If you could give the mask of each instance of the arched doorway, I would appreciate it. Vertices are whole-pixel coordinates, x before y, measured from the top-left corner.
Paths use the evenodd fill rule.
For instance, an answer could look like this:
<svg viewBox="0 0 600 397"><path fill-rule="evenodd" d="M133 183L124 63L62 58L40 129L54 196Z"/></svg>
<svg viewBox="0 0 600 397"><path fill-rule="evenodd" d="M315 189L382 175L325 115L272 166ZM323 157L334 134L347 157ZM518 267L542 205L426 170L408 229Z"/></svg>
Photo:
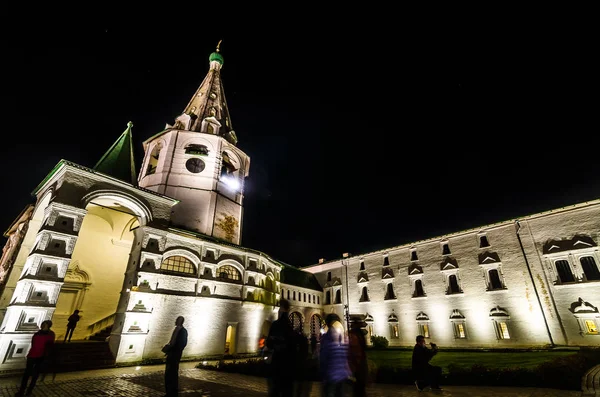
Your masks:
<svg viewBox="0 0 600 397"><path fill-rule="evenodd" d="M69 265L65 282L61 289L57 302L57 307L52 319L58 341L64 336L68 317L77 309L81 317L73 335L73 340L86 339L100 333L99 338L106 338L110 333L122 291L132 287L135 280L124 278L130 259L130 255L134 242L142 239L141 225L149 218L149 213L134 199L119 193L96 192L84 199L86 214L83 219Z"/></svg>
<svg viewBox="0 0 600 397"><path fill-rule="evenodd" d="M225 341L224 350L224 354L227 355L232 355L236 353L236 324L231 324L231 323L227 325Z"/></svg>

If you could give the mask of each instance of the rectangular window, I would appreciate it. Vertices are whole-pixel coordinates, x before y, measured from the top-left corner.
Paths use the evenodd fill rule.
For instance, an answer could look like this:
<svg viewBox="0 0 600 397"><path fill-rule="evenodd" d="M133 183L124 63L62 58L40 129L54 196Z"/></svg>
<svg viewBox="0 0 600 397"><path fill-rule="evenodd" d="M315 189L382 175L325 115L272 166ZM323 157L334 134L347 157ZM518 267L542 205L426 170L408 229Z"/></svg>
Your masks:
<svg viewBox="0 0 600 397"><path fill-rule="evenodd" d="M465 327L464 323L460 322L456 322L455 324L454 322L454 328L455 338L464 339L466 338L466 334Z"/></svg>
<svg viewBox="0 0 600 397"><path fill-rule="evenodd" d="M498 323L498 327L499 335L500 339L510 339L510 336L506 322L500 322Z"/></svg>
<svg viewBox="0 0 600 397"><path fill-rule="evenodd" d="M585 323L588 335L589 334L597 334L599 333L597 324L596 324L594 320L585 320Z"/></svg>
<svg viewBox="0 0 600 397"><path fill-rule="evenodd" d="M399 334L398 325L396 324L392 324L391 327L391 338L399 338Z"/></svg>
<svg viewBox="0 0 600 397"><path fill-rule="evenodd" d="M426 338L430 338L429 329L428 324L422 324L420 325L419 326L419 331L420 335L422 335Z"/></svg>

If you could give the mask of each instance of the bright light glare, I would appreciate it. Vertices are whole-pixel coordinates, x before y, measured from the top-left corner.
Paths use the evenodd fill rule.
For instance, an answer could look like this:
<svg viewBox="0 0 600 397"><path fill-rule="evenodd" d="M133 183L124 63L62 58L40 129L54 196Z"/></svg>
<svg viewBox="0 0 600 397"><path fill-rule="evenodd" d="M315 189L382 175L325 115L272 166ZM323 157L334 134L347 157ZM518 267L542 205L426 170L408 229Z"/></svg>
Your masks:
<svg viewBox="0 0 600 397"><path fill-rule="evenodd" d="M202 364L202 365L206 366L207 365L207 361L203 361Z"/></svg>
<svg viewBox="0 0 600 397"><path fill-rule="evenodd" d="M136 366L135 370L140 370L141 368L141 366Z"/></svg>
<svg viewBox="0 0 600 397"><path fill-rule="evenodd" d="M222 181L230 188L235 190L239 189L240 185L238 181L237 182L237 178L229 176L224 176L223 178L222 176Z"/></svg>

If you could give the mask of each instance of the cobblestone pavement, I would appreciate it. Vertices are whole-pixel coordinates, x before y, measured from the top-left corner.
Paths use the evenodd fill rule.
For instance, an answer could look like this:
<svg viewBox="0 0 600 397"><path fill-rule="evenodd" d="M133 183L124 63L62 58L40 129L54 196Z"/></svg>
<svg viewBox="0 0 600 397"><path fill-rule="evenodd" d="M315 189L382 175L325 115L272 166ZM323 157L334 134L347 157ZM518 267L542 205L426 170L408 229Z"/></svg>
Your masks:
<svg viewBox="0 0 600 397"><path fill-rule="evenodd" d="M164 397L163 366L159 366L129 367L58 374L53 381L49 376L43 381L39 381L32 396L70 397L113 396L134 397ZM201 396L210 397L266 396L266 380L262 378L193 368L196 363L187 362L181 364L180 377L180 396L185 397ZM582 392L549 389L488 387L449 386L438 392L418 392L414 386L376 384L368 388L368 397L406 397L410 396L477 397L481 396L492 397L580 397ZM20 379L18 376L8 378L0 378L0 397L13 396L17 390ZM310 397L320 397L319 383L313 382Z"/></svg>

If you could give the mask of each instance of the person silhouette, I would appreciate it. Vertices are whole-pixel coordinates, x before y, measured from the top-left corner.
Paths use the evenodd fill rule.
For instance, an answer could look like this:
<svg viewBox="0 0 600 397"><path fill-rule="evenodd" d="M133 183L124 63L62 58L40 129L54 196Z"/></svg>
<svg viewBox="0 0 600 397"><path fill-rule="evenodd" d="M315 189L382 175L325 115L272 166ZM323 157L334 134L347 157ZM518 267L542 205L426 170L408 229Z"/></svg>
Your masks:
<svg viewBox="0 0 600 397"><path fill-rule="evenodd" d="M72 335L77 324L80 319L79 312L79 310L74 310L73 314L68 318L67 331L65 335L64 342L67 342L67 338L69 343L71 340Z"/></svg>
<svg viewBox="0 0 600 397"><path fill-rule="evenodd" d="M165 374L165 385L166 393L165 397L174 397L178 395L178 377L179 365L182 355L182 353L187 344L188 338L187 330L183 326L184 320L184 316L177 316L175 323L175 327L172 333L170 341L161 350L167 355L166 359Z"/></svg>
<svg viewBox="0 0 600 397"><path fill-rule="evenodd" d="M271 357L269 366L268 397L290 397L293 395L294 383L294 376L293 372L296 361L296 350L295 343L296 337L289 318L290 303L285 299L281 299L279 306L278 319L273 322L270 327L266 342L267 347L271 353Z"/></svg>
<svg viewBox="0 0 600 397"><path fill-rule="evenodd" d="M46 320L41 323L40 330L33 335L31 343L31 347L27 355L26 369L22 377L20 388L15 395L15 397L27 396L31 395L35 386L40 373L42 364L45 358L53 347L54 346L55 336L54 332L50 329L52 325L52 321ZM27 384L30 377L32 378L28 387Z"/></svg>
<svg viewBox="0 0 600 397"><path fill-rule="evenodd" d="M357 316L352 316L349 335L349 352L348 356L350 369L355 380L353 387L353 397L362 397L366 396L366 387L368 372L368 365L366 353L366 340L365 336L366 332L364 329L367 325L361 317Z"/></svg>

